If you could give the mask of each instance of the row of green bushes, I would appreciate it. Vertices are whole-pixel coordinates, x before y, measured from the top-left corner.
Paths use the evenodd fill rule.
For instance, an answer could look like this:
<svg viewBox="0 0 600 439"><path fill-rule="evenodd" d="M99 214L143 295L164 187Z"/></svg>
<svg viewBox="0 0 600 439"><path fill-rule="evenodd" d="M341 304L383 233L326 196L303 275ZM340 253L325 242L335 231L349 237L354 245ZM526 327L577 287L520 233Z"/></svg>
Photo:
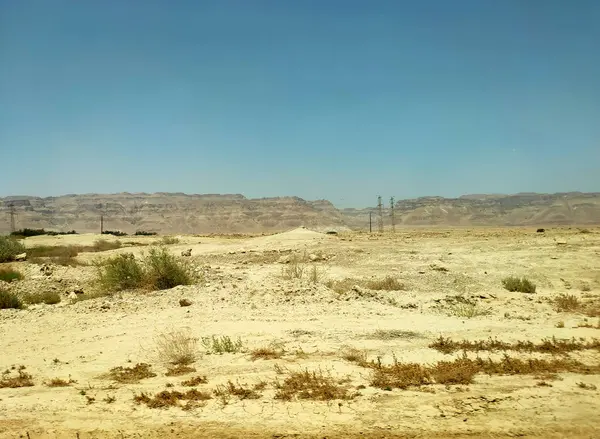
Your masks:
<svg viewBox="0 0 600 439"><path fill-rule="evenodd" d="M78 233L74 230L66 232L48 231L44 229L34 229L24 228L11 233L11 236L22 238L37 236L47 235L51 236L66 235L74 235Z"/></svg>

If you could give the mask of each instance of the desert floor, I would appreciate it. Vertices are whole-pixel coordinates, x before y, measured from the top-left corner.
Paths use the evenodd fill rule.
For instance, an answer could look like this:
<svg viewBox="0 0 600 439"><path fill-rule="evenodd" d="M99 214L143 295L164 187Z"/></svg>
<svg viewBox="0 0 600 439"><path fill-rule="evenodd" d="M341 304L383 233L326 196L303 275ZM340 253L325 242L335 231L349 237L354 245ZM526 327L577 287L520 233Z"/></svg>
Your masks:
<svg viewBox="0 0 600 439"><path fill-rule="evenodd" d="M23 365L34 381L33 387L0 388L0 438L194 438L198 437L313 438L479 437L600 438L600 348L594 347L558 354L501 350L464 353L470 358L505 358L570 359L590 366L590 373L524 374L477 374L471 384L427 384L405 388L380 388L373 384L374 369L351 359L350 353L366 357L366 362L433 364L462 357L462 351L445 354L428 346L442 336L456 341L496 339L512 343L519 341L538 343L549 338L591 341L600 338L599 318L588 312L600 306L600 228L550 227L542 234L531 228L397 229L394 234L346 233L334 236L301 229L275 235L249 237L179 236L180 243L167 246L176 255L191 248L193 256L186 258L205 279L197 284L152 292L134 291L81 300L95 293L95 266L51 266L47 272L29 261L9 264L23 273L26 279L4 285L17 293L57 289L64 297L58 305L32 305L22 310L0 310L0 368L13 374ZM316 400L294 397L290 400L277 399L278 386L297 371L307 371L332 380L347 391L351 399ZM160 335L182 330L198 339L195 372L180 376L165 376L169 366L155 350ZM194 387L212 398L189 407L153 408L134 402L135 395L190 389L180 383L194 376L206 376L207 382ZM81 253L76 258L83 263L125 252L144 254L157 237L110 237L123 243L123 248L97 253ZM149 363L156 376L131 383L117 383L106 374L116 366L132 367L139 363ZM26 245L92 244L100 235L26 238ZM201 340L213 335L243 342L238 353L213 353ZM535 294L506 291L501 280L510 275L525 276L538 286ZM404 285L399 291L372 290L367 281L392 276ZM555 298L571 294L589 310L557 311ZM213 393L228 384L256 391L253 397ZM287 278L294 254L301 259L302 279ZM260 347L276 353L279 358L252 358ZM67 387L51 387L46 384L54 378L74 381ZM346 288L331 289L331 281L345 280ZM67 296L72 290L83 290L76 300ZM180 299L188 299L192 306L180 306Z"/></svg>

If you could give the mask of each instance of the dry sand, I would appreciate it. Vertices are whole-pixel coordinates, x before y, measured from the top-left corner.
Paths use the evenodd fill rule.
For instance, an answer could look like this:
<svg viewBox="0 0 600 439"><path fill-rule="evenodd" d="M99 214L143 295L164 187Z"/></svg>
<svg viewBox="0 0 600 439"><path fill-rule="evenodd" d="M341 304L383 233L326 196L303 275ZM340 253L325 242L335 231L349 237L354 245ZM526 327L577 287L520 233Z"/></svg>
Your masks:
<svg viewBox="0 0 600 439"><path fill-rule="evenodd" d="M476 376L474 385L434 385L419 389L387 391L370 386L371 371L341 358L347 348L365 349L370 359L426 363L456 358L427 347L439 336L473 340L495 337L505 341L600 337L600 329L577 327L586 317L575 313L557 313L551 299L564 292L589 301L600 301L600 228L584 234L576 228L553 228L542 234L530 229L403 229L380 236L358 233L333 236L302 229L276 235L244 238L179 236L181 243L168 246L176 254L191 247L193 264L206 273L206 283L156 292L130 292L72 303L65 297L59 305L34 305L25 310L0 310L0 369L22 364L33 375L34 387L0 390L0 437L58 438L251 437L308 438L479 437L600 438L600 390L581 389L576 383L583 382L600 388L600 375L559 374L550 387L539 387L534 376ZM201 356L193 365L199 372L182 377L165 377L166 367L152 355L156 336L168 330L186 328L197 338L221 334L244 340L244 351L234 354L207 354L199 344ZM210 392L229 380L251 386L263 380L269 383L259 399L221 401L217 397L188 412L180 408L154 409L134 403L133 396L144 391L153 394L165 389L168 382L181 391L181 381L195 375L206 375L208 382L197 387ZM273 382L284 379L286 370L318 370L345 379L361 394L351 401L276 401ZM94 267L55 267L51 276L40 274L37 264L14 263L27 276L15 290L41 290L47 285L80 285L88 293L93 290ZM324 284L325 279L369 279L394 275L407 286L404 291L352 291L339 295ZM320 282L282 279L282 263L292 254L317 256L318 261L305 263L308 269L315 264L324 275ZM102 375L115 366L132 366L139 362L149 362L157 376L132 384L117 384ZM475 301L491 314L469 318L450 316L445 298L458 295ZM503 290L501 279L510 275L527 276L539 286L536 295ZM65 243L90 245L98 235L27 238L27 246ZM250 351L274 343L287 353L280 359L252 361ZM81 262L125 252L143 253L149 247L135 246L99 253L79 255ZM599 365L600 353L592 350L569 355L589 365ZM77 381L69 387L51 388L42 383L55 377ZM123 237L122 243L152 243L158 239L153 237ZM183 297L194 302L189 308L178 305Z"/></svg>

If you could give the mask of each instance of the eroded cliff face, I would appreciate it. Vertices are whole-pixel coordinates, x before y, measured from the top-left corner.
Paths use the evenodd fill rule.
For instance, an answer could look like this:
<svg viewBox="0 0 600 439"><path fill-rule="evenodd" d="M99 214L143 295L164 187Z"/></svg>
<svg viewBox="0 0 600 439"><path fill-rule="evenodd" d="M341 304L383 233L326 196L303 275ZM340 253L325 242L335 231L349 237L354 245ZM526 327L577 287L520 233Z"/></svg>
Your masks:
<svg viewBox="0 0 600 439"><path fill-rule="evenodd" d="M100 216L104 217L104 230L120 230L130 234L140 230L167 233L217 233L221 232L236 233L263 232L283 230L304 225L313 228L343 226L344 222L339 211L327 201L309 202L296 197L248 199L241 195L189 195L178 193L134 194L123 193L107 195L98 194L72 195L45 198L35 197L8 197L1 200L0 208L6 219L0 223L0 232L10 230L9 213L10 205L15 204L16 228L43 228L62 231L73 230L80 232L96 232L100 230Z"/></svg>
<svg viewBox="0 0 600 439"><path fill-rule="evenodd" d="M104 230L120 230L130 234L140 230L164 233L254 233L279 231L304 226L319 230L369 229L369 212L373 211L373 225L376 229L376 208L338 210L327 200L307 201L297 197L249 199L240 194L222 195L216 194L188 195L181 193L166 193L144 194L121 193L108 195L98 194L72 195L45 198L25 196L0 197L0 234L10 231L10 205L14 206L17 228L42 228L59 231L96 232L100 231L100 216L104 217ZM395 224L401 226L436 225L440 226L475 225L600 224L600 193L562 193L556 194L474 195L451 199L439 197L427 197L396 201ZM384 208L384 222L387 228L391 224L389 208Z"/></svg>

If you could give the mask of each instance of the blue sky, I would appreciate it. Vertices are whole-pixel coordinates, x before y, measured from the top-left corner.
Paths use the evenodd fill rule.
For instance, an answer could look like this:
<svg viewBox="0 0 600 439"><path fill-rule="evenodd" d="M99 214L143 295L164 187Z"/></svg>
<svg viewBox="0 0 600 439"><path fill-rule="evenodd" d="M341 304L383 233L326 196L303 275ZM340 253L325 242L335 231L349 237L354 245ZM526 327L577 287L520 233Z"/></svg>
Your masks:
<svg viewBox="0 0 600 439"><path fill-rule="evenodd" d="M0 196L20 194L48 196L70 193L154 192L241 193L249 197L296 195L308 199L328 199L338 206L373 206L378 194L406 198L428 195L457 196L465 193L600 191L600 3L596 0L361 0L0 0Z"/></svg>

